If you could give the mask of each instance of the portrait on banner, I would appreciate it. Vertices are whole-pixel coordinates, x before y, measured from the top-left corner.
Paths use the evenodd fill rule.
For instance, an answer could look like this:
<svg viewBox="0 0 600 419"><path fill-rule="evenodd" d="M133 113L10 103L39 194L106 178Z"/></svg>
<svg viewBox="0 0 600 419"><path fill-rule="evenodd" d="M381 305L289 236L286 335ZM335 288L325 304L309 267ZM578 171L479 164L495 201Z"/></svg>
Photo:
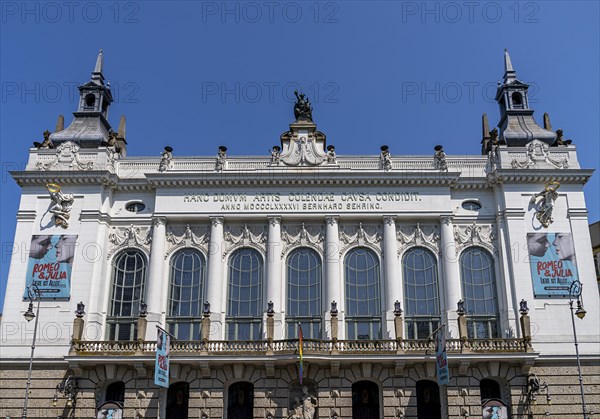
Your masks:
<svg viewBox="0 0 600 419"><path fill-rule="evenodd" d="M29 298L27 289L32 285L36 285L40 291L42 299L68 299L70 295L72 267L77 243L77 235L32 235L31 244L29 251L26 278L26 287L24 291L24 298Z"/></svg>
<svg viewBox="0 0 600 419"><path fill-rule="evenodd" d="M568 297L570 287L572 282L578 279L578 275L574 242L571 233L562 233L529 233L527 236L527 243L534 293L535 297Z"/></svg>

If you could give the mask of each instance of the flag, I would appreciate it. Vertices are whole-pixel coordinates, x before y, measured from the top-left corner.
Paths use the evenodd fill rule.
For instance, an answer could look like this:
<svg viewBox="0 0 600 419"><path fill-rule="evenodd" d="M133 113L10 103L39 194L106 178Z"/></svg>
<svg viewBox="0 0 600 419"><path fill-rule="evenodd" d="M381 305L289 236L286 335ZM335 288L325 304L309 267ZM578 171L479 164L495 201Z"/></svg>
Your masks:
<svg viewBox="0 0 600 419"><path fill-rule="evenodd" d="M300 358L299 367L299 379L300 385L302 385L303 375L303 348L302 350L303 344L303 336L301 324L299 322L299 354Z"/></svg>

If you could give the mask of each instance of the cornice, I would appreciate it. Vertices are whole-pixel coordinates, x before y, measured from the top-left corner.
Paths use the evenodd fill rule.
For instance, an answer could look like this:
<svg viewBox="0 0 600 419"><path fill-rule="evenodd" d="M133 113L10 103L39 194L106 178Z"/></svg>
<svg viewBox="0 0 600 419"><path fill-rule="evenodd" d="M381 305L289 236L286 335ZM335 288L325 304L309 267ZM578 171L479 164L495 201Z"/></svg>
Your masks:
<svg viewBox="0 0 600 419"><path fill-rule="evenodd" d="M554 169L536 169L532 170L526 169L499 169L488 175L488 180L492 183L535 183L555 181L562 183L585 184L596 170L592 169L564 169L560 170Z"/></svg>

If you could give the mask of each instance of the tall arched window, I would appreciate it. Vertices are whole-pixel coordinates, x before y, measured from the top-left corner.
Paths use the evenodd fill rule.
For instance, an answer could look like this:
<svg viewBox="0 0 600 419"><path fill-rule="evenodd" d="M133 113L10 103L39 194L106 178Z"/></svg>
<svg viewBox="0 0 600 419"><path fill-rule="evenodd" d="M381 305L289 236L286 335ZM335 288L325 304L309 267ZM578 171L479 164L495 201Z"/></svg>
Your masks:
<svg viewBox="0 0 600 419"><path fill-rule="evenodd" d="M441 419L441 404L438 384L432 381L426 380L421 380L416 383L417 403L417 415L418 419Z"/></svg>
<svg viewBox="0 0 600 419"><path fill-rule="evenodd" d="M234 251L229 260L227 315L227 339L232 340L262 340L262 322L263 300L262 296L263 272L263 259L259 252L250 248L244 248Z"/></svg>
<svg viewBox="0 0 600 419"><path fill-rule="evenodd" d="M141 251L134 249L127 249L116 256L113 261L113 276L111 297L107 319L108 331L108 340L133 340L137 339L137 318L139 314L140 303L145 299L145 288L147 261L146 257Z"/></svg>
<svg viewBox="0 0 600 419"><path fill-rule="evenodd" d="M471 247L462 252L460 259L462 288L467 316L468 338L493 338L498 337L498 313L496 285L494 265L492 256L484 249L477 247Z"/></svg>
<svg viewBox="0 0 600 419"><path fill-rule="evenodd" d="M345 275L346 311L347 339L377 339L381 338L380 267L378 258L372 250L362 247L357 247L347 253L344 263Z"/></svg>
<svg viewBox="0 0 600 419"><path fill-rule="evenodd" d="M171 333L179 340L200 340L200 329L202 313L202 306L204 299L204 290L206 266L204 256L196 249L182 249L172 257L170 265L170 281L169 302L167 314L167 322Z"/></svg>
<svg viewBox="0 0 600 419"><path fill-rule="evenodd" d="M431 251L421 247L415 247L408 250L403 257L404 287L407 333L407 339L426 339L439 327L440 317L437 260Z"/></svg>
<svg viewBox="0 0 600 419"><path fill-rule="evenodd" d="M309 248L299 248L292 251L287 258L287 309L286 313L287 333L289 339L298 338L298 323L302 324L303 335L308 338L321 338L321 300L322 266L321 260L317 252Z"/></svg>
<svg viewBox="0 0 600 419"><path fill-rule="evenodd" d="M170 419L188 419L189 393L189 383L185 382L178 382L170 385L168 389L167 396L166 417Z"/></svg>
<svg viewBox="0 0 600 419"><path fill-rule="evenodd" d="M237 382L230 385L228 390L227 419L253 419L254 393L254 384L247 382Z"/></svg>

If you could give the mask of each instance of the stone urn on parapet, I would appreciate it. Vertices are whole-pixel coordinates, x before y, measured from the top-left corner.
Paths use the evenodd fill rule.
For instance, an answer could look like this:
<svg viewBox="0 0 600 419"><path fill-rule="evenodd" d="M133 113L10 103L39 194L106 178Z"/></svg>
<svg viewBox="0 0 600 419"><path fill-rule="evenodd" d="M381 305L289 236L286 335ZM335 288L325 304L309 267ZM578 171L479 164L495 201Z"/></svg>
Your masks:
<svg viewBox="0 0 600 419"><path fill-rule="evenodd" d="M313 109L308 97L303 94L295 91L296 101L293 108L295 121L290 124L290 130L285 132L280 136L281 146L280 160L284 165L291 166L318 166L328 161L325 141L327 137L322 132L318 131L316 125L313 121L313 117L312 113Z"/></svg>

